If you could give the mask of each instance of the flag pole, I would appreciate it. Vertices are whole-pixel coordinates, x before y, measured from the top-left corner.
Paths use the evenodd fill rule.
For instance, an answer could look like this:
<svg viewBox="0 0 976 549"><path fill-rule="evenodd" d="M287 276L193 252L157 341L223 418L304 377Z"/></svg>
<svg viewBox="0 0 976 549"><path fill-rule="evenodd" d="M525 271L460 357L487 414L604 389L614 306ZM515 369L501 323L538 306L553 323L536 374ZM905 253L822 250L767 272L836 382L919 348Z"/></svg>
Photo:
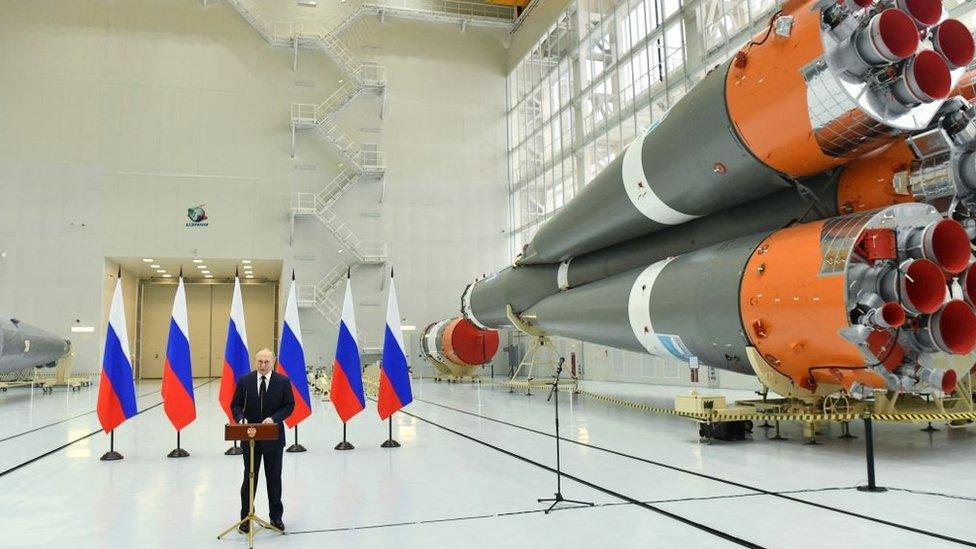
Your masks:
<svg viewBox="0 0 976 549"><path fill-rule="evenodd" d="M384 442L381 445L382 448L395 448L400 447L400 444L393 438L392 433L392 413L388 420L389 434L389 438Z"/></svg>
<svg viewBox="0 0 976 549"><path fill-rule="evenodd" d="M169 458L181 458L190 456L189 452L181 448L181 442L180 437L181 431L177 429L176 434L176 449L172 450L167 456Z"/></svg>
<svg viewBox="0 0 976 549"><path fill-rule="evenodd" d="M345 421L343 423L343 440L338 444L335 447L336 450L348 450L355 449L353 445L347 441L346 437L347 425Z"/></svg>
<svg viewBox="0 0 976 549"><path fill-rule="evenodd" d="M114 450L114 428L110 433L110 450L101 456L100 460L105 461L112 461L124 459L122 455Z"/></svg>
<svg viewBox="0 0 976 549"><path fill-rule="evenodd" d="M298 442L298 424L296 424L294 428L294 443L286 449L286 452L295 453L308 451L305 447Z"/></svg>

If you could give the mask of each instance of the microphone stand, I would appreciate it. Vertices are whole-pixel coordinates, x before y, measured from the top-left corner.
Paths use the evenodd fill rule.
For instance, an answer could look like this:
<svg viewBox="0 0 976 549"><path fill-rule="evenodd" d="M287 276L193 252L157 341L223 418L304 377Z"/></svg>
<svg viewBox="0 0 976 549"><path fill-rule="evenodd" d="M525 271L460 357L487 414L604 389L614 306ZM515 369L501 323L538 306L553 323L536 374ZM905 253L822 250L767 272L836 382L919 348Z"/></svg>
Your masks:
<svg viewBox="0 0 976 549"><path fill-rule="evenodd" d="M544 512L547 516L558 504L562 503L577 504L583 506L594 506L594 503L564 498L561 492L561 471L560 448L559 408L558 401L558 385L563 363L566 360L560 356L549 394L546 401L554 400L555 435L556 441L556 462L557 490L552 498L541 498L537 500L540 503L553 502Z"/></svg>

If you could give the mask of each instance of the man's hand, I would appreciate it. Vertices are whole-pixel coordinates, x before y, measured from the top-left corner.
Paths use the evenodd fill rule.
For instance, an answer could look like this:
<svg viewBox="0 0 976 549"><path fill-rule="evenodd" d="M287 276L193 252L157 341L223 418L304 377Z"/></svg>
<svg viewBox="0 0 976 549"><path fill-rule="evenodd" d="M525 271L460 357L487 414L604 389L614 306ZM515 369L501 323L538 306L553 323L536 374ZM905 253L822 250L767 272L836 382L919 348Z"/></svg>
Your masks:
<svg viewBox="0 0 976 549"><path fill-rule="evenodd" d="M266 418L261 422L264 424L270 424L274 423L273 419L269 417L267 418Z"/></svg>

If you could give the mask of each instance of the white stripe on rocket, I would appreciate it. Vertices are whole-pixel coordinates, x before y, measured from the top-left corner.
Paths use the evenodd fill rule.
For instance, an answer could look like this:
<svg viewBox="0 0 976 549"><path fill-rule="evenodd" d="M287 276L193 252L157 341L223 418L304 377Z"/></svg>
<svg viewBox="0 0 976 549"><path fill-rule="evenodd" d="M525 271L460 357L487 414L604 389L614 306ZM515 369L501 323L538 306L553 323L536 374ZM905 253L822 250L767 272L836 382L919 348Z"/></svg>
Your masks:
<svg viewBox="0 0 976 549"><path fill-rule="evenodd" d="M466 288L462 295L462 312L463 316L477 327L483 330L487 330L490 329L476 318L473 313L471 302L474 286L479 282L474 282Z"/></svg>
<svg viewBox="0 0 976 549"><path fill-rule="evenodd" d="M673 354L663 345L655 332L651 322L649 300L656 279L667 265L674 258L669 258L652 264L638 275L630 293L628 308L630 323L635 336L648 353L662 358L674 358Z"/></svg>
<svg viewBox="0 0 976 549"><path fill-rule="evenodd" d="M189 341L188 318L184 282L182 277L180 277L174 301L172 318L186 339Z"/></svg>
<svg viewBox="0 0 976 549"><path fill-rule="evenodd" d="M396 296L395 285L393 278L391 276L390 285L390 289L388 299L386 324L393 334L398 345L401 353L405 355L405 347L403 342L400 317Z"/></svg>
<svg viewBox="0 0 976 549"><path fill-rule="evenodd" d="M119 340L126 361L131 363L131 356L129 348L129 344L122 291L121 279L118 279L115 288L109 315L109 323Z"/></svg>
<svg viewBox="0 0 976 549"><path fill-rule="evenodd" d="M665 225L678 225L700 217L679 212L662 201L654 192L643 167L642 157L643 143L649 133L645 133L634 141L625 151L622 166L622 183L630 200L637 210L650 220Z"/></svg>
<svg viewBox="0 0 976 549"><path fill-rule="evenodd" d="M297 340L299 345L304 348L302 340L297 304L296 282L292 281L286 303L282 328L283 332L285 324L289 327Z"/></svg>
<svg viewBox="0 0 976 549"><path fill-rule="evenodd" d="M245 321L241 288L239 279L235 274L235 282L233 292L231 311L230 318L233 320L245 349L249 348L246 336L246 332Z"/></svg>
<svg viewBox="0 0 976 549"><path fill-rule="evenodd" d="M561 263L560 262L557 272L557 286L560 291L564 291L570 288L568 277L569 266L572 259L572 258Z"/></svg>
<svg viewBox="0 0 976 549"><path fill-rule="evenodd" d="M427 351L437 360L441 362L446 362L446 357L441 352L440 346L438 340L438 335L444 324L448 323L452 319L445 319L434 324L427 332L425 336Z"/></svg>
<svg viewBox="0 0 976 549"><path fill-rule="evenodd" d="M357 334L351 286L351 279L347 277L347 281L340 322L345 325L348 331L356 344L358 349L358 334Z"/></svg>

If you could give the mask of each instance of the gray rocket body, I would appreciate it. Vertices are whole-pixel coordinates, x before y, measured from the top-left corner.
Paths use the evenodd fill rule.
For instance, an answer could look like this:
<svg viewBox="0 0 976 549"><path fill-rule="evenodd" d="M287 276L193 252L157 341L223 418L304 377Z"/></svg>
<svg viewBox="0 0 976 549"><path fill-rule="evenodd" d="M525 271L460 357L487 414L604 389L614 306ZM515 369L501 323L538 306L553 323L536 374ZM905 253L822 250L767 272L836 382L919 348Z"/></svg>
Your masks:
<svg viewBox="0 0 976 549"><path fill-rule="evenodd" d="M748 341L743 331L739 307L739 290L743 269L756 247L771 231L738 238L672 258L664 259L650 265L547 297L525 312L522 317L548 334L572 338L661 357L687 361L694 355L703 364L741 373L752 373L745 353Z"/></svg>
<svg viewBox="0 0 976 549"><path fill-rule="evenodd" d="M754 157L742 144L733 127L725 100L725 85L728 65L712 71L675 106L661 122L635 141L574 198L552 217L538 232L526 248L520 261L523 265L558 262L705 216L724 209L769 195L790 186L789 182Z"/></svg>
<svg viewBox="0 0 976 549"><path fill-rule="evenodd" d="M721 211L685 224L631 240L575 258L561 264L525 265L506 268L486 279L473 283L465 293L465 316L485 328L498 328L510 325L506 315L506 305L511 305L515 313L521 313L547 297L569 288L578 288L615 275L641 267L670 256L676 256L731 239L779 228L795 220L803 222L837 215L835 182L825 178L809 185L819 199L816 210L794 190L785 190L760 200Z"/></svg>
<svg viewBox="0 0 976 549"><path fill-rule="evenodd" d="M66 355L70 349L70 341L56 335L9 317L0 317L0 373L6 373L33 367L53 367L58 359Z"/></svg>

